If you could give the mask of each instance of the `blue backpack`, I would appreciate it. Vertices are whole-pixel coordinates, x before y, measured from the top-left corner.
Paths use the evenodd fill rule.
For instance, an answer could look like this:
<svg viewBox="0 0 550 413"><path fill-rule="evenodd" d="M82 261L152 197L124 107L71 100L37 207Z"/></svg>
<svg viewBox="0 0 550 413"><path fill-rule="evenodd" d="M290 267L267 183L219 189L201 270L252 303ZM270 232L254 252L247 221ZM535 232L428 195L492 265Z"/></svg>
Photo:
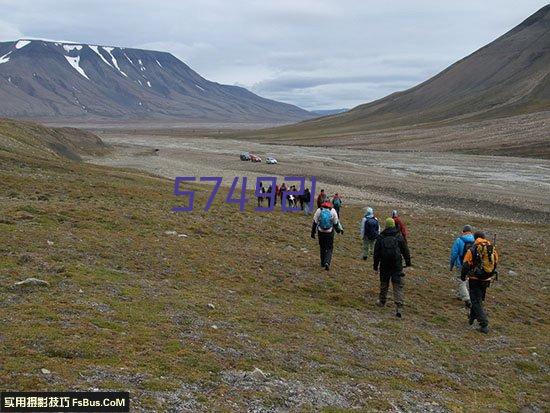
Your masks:
<svg viewBox="0 0 550 413"><path fill-rule="evenodd" d="M378 221L374 218L372 217L368 217L370 218L366 218L364 232L364 236L369 240L375 240L378 236L379 225Z"/></svg>
<svg viewBox="0 0 550 413"><path fill-rule="evenodd" d="M320 213L319 220L319 227L324 230L326 230L331 229L333 225L332 223L332 219L331 212L329 209L323 208Z"/></svg>
<svg viewBox="0 0 550 413"><path fill-rule="evenodd" d="M333 200L333 204L336 209L337 209L341 206L342 202L340 198L337 198Z"/></svg>

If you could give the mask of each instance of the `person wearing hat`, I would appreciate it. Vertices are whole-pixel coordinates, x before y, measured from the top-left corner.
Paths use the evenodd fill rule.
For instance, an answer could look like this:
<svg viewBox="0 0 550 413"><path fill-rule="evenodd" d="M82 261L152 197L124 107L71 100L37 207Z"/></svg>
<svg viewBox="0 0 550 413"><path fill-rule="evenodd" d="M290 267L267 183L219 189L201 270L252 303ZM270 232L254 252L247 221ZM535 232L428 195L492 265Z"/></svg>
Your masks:
<svg viewBox="0 0 550 413"><path fill-rule="evenodd" d="M338 214L333 207L331 202L325 200L316 211L313 217L313 221L311 231L311 236L314 240L317 232L320 249L320 253L321 267L324 267L328 271L330 267L333 250L334 236L334 231L343 234L343 228L338 218Z"/></svg>
<svg viewBox="0 0 550 413"><path fill-rule="evenodd" d="M397 229L401 232L403 238L407 243L407 237L408 239L409 232L405 224L399 215L397 210L393 210L392 213L392 217L395 223Z"/></svg>
<svg viewBox="0 0 550 413"><path fill-rule="evenodd" d="M409 250L407 244L392 218L385 219L385 228L377 239L374 248L374 259L373 268L380 278L380 290L378 306L382 307L385 306L390 281L391 281L393 290L394 300L396 307L396 316L402 318L402 310L404 303L403 262L404 258L406 267L411 267L411 259Z"/></svg>
<svg viewBox="0 0 550 413"><path fill-rule="evenodd" d="M461 275L464 281L468 280L471 299L471 305L469 317L469 324L472 325L476 319L479 325L479 331L485 334L489 333L489 320L483 304L486 296L486 290L494 279L498 274L496 270L499 261L499 257L495 247L486 237L484 232L479 231L474 233L474 246L467 251L464 257Z"/></svg>
<svg viewBox="0 0 550 413"><path fill-rule="evenodd" d="M367 260L372 251L374 247L375 242L380 233L380 226L378 220L374 215L373 207L368 207L364 216L361 221L360 231L360 235L363 242L363 252L362 256L363 260Z"/></svg>
<svg viewBox="0 0 550 413"><path fill-rule="evenodd" d="M461 281L461 273L464 257L468 249L472 247L475 241L471 225L464 225L461 235L456 238L452 245L449 262L450 262L450 271L452 272L454 267L458 271L455 277L455 281L457 289L456 294L457 298L465 303L466 307L470 308L471 306L470 296L468 286L468 281Z"/></svg>

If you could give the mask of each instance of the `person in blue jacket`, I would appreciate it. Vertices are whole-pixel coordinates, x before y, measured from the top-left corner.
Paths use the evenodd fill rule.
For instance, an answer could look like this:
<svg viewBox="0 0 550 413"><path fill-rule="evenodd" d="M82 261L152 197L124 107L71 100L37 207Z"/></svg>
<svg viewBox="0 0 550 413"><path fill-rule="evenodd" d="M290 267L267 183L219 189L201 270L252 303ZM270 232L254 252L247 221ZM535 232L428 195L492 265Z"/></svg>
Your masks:
<svg viewBox="0 0 550 413"><path fill-rule="evenodd" d="M463 301L468 308L470 308L471 304L467 281L462 281L460 277L464 256L470 247L474 244L475 240L472 231L472 227L469 225L465 225L460 236L456 238L452 246L450 256L450 271L452 272L455 267L458 273L455 276L455 280L457 287L457 298Z"/></svg>

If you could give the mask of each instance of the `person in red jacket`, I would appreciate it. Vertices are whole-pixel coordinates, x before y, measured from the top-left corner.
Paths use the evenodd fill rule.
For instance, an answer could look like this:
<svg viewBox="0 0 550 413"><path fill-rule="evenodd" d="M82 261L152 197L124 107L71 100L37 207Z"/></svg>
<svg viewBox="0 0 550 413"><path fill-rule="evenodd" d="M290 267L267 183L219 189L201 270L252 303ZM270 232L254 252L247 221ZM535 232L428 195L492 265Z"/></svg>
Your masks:
<svg viewBox="0 0 550 413"><path fill-rule="evenodd" d="M392 213L392 217L394 220L397 229L401 232L403 238L407 243L407 238L409 234L409 232L405 224L401 219L398 214L398 210L393 210Z"/></svg>
<svg viewBox="0 0 550 413"><path fill-rule="evenodd" d="M275 187L274 206L275 205L277 204L277 199L280 195L279 196L280 192L280 188L278 184L276 184Z"/></svg>
<svg viewBox="0 0 550 413"><path fill-rule="evenodd" d="M321 206L324 202L328 201L328 198L323 188L317 198L317 207L320 208L321 208Z"/></svg>

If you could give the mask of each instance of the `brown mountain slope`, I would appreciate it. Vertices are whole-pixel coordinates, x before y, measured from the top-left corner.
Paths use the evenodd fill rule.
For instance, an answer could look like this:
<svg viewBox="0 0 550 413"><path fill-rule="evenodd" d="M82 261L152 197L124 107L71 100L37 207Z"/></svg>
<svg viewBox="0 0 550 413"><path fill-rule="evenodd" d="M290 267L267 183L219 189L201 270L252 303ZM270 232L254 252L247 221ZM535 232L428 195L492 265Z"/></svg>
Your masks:
<svg viewBox="0 0 550 413"><path fill-rule="evenodd" d="M256 136L264 136L293 138L314 136L333 137L364 134L370 131L401 127L429 127L480 121L496 118L550 110L550 4L537 12L513 29L491 43L459 61L432 78L406 91L395 93L376 101L359 106L343 114L325 117L288 126L259 132Z"/></svg>
<svg viewBox="0 0 550 413"><path fill-rule="evenodd" d="M63 121L67 122L149 120L211 122L241 122L279 124L300 121L316 116L296 106L260 97L241 87L219 84L205 79L170 53L129 48L23 39L10 42L0 42L0 116L47 121Z"/></svg>
<svg viewBox="0 0 550 413"><path fill-rule="evenodd" d="M48 128L38 124L7 119L0 119L0 151L4 151L18 154L22 154L36 158L44 158L59 157L74 160L80 160L82 155L98 155L106 153L108 148L99 137L89 132L83 130L71 128Z"/></svg>

